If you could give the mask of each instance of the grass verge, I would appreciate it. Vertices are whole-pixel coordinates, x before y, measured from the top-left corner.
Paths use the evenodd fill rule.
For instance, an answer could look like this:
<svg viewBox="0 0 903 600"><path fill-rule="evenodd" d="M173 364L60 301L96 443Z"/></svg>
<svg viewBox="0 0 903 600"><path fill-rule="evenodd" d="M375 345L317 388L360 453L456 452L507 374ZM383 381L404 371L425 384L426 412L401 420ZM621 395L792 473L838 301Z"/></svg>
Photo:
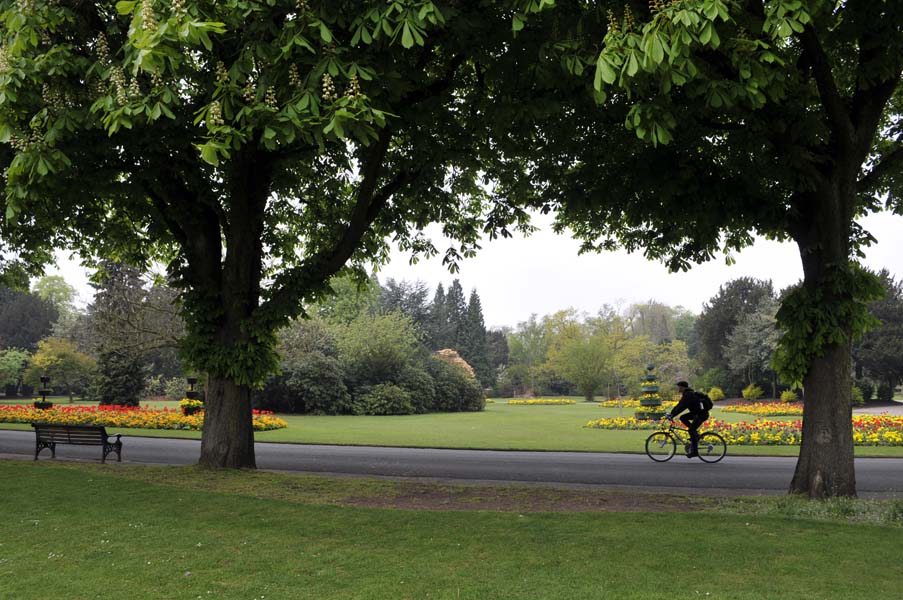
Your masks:
<svg viewBox="0 0 903 600"><path fill-rule="evenodd" d="M750 513L742 503L690 506L691 512L565 512L419 511L360 507L361 498L390 499L406 488L397 482L335 479L263 473L202 471L196 468L136 468L75 464L37 465L23 461L0 461L0 477L5 483L0 500L0 585L3 597L20 599L121 597L136 598L253 598L384 599L408 598L473 599L673 598L675 594L713 598L862 598L864 581L870 597L896 597L903 582L900 527L814 521L763 511L767 498ZM660 497L665 505L687 510L687 499ZM496 495L496 488L469 487L471 496ZM513 506L529 500L538 488L529 488ZM691 546L694 562L683 560ZM450 486L436 486L439 497ZM583 489L583 494L611 495Z"/></svg>

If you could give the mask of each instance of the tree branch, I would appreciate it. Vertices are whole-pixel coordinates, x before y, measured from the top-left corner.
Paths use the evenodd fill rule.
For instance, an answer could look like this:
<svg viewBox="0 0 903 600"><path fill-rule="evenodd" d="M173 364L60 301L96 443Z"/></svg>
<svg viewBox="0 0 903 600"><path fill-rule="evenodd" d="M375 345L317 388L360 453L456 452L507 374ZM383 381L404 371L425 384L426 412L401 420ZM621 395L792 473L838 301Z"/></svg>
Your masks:
<svg viewBox="0 0 903 600"><path fill-rule="evenodd" d="M855 190L859 193L866 193L872 191L879 183L883 176L893 169L903 167L903 142L888 153L866 174L857 181Z"/></svg>
<svg viewBox="0 0 903 600"><path fill-rule="evenodd" d="M853 139L855 132L842 96L838 89L826 54L812 25L808 24L799 36L804 52L809 60L822 103L826 111L833 136L839 143L841 147L847 147Z"/></svg>
<svg viewBox="0 0 903 600"><path fill-rule="evenodd" d="M298 307L303 299L311 293L323 289L331 277L340 271L358 248L360 243L384 207L395 193L418 176L418 172L404 171L399 173L381 187L377 188L392 135L388 128L382 131L378 140L370 149L365 160L362 180L358 189L356 202L346 226L330 249L314 254L296 267L281 274L274 283L275 292L255 311L255 318L263 321L268 326L280 323L291 315L285 306Z"/></svg>

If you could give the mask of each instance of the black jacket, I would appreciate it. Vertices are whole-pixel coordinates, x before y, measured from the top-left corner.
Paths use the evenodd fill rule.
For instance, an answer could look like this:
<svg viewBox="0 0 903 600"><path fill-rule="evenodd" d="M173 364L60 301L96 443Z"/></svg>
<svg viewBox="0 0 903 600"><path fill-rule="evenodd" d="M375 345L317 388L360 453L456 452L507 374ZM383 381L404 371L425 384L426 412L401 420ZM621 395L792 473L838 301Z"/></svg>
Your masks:
<svg viewBox="0 0 903 600"><path fill-rule="evenodd" d="M697 396L695 391L691 388L686 388L682 394L681 399L675 407L670 412L670 417L673 418L686 410L691 414L699 414L708 412L704 408L701 401Z"/></svg>

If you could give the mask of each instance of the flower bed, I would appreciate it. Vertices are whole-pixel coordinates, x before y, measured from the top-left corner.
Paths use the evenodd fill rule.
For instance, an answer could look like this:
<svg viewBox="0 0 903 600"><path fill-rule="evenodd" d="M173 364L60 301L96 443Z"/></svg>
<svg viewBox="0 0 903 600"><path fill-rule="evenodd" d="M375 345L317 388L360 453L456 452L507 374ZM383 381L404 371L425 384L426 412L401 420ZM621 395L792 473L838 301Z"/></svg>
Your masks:
<svg viewBox="0 0 903 600"><path fill-rule="evenodd" d="M50 409L42 410L23 405L0 406L0 422L17 423L34 423L80 425L101 425L106 427L175 430L202 430L204 413L200 412L190 415L184 415L180 409L155 409L143 407L130 407L110 405L98 406L55 406ZM253 426L255 431L263 431L287 427L286 421L277 417L270 411L261 411L255 410L253 416Z"/></svg>
<svg viewBox="0 0 903 600"><path fill-rule="evenodd" d="M723 411L754 415L762 417L787 416L798 416L803 414L803 404L800 402L739 402L722 408Z"/></svg>
<svg viewBox="0 0 903 600"><path fill-rule="evenodd" d="M576 404L576 400L562 399L550 399L536 398L534 399L514 399L506 401L508 405L563 405Z"/></svg>
<svg viewBox="0 0 903 600"><path fill-rule="evenodd" d="M669 410L675 406L677 402L669 400L663 400L660 406L649 407L641 405L640 399L622 399L619 404L619 400L607 400L598 403L598 406L605 408L618 408L641 409L653 408L657 411L665 411Z"/></svg>
<svg viewBox="0 0 903 600"><path fill-rule="evenodd" d="M802 421L777 421L762 419L757 419L751 423L747 422L733 423L717 420L706 422L703 431L714 431L722 435L729 445L800 445ZM863 415L852 418L854 444L860 446L903 446L903 417ZM585 427L590 428L620 430L654 430L660 427L659 422L638 420L632 417L602 419L588 422Z"/></svg>

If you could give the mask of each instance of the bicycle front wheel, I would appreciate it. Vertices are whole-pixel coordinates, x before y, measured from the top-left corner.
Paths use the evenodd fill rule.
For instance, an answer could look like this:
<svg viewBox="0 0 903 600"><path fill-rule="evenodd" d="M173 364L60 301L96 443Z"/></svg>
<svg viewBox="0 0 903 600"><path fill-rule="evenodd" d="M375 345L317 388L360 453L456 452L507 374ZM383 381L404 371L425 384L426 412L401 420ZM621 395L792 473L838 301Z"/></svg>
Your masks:
<svg viewBox="0 0 903 600"><path fill-rule="evenodd" d="M671 459L674 455L676 451L676 443L674 438L670 433L663 431L658 431L651 434L646 440L645 446L647 455L653 460L657 462L665 462Z"/></svg>
<svg viewBox="0 0 903 600"><path fill-rule="evenodd" d="M716 463L722 459L726 454L727 445L724 439L719 434L712 432L706 432L701 435L699 440L698 449L699 458L703 461L709 463Z"/></svg>

